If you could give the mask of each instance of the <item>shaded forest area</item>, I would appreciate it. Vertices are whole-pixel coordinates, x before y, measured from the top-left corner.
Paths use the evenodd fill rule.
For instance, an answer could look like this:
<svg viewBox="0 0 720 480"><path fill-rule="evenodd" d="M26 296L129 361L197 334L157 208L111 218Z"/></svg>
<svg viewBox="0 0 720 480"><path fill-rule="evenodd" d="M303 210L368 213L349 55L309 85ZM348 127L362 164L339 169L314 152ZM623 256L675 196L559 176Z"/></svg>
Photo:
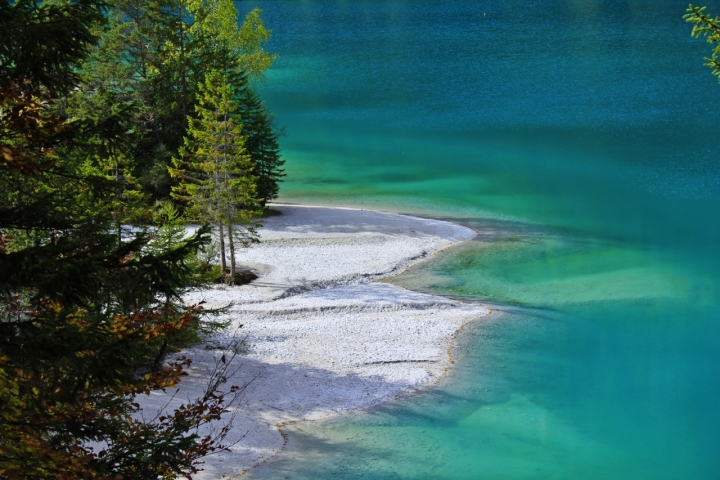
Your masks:
<svg viewBox="0 0 720 480"><path fill-rule="evenodd" d="M283 173L273 118L253 89L275 57L262 49L269 35L256 9L241 22L232 0L150 0L106 2L100 0L20 1L0 3L0 406L0 478L115 479L173 478L195 474L203 456L222 448L227 426L220 425L201 434L199 428L215 423L243 388L226 384L230 356L219 363L204 396L156 419L139 418L134 396L175 386L191 361L184 359L165 363L166 354L196 340L206 331L222 327L199 305L184 305L180 297L187 289L206 285L218 276L209 266L212 225L229 246L255 241L253 223L276 193ZM206 225L189 236L182 222L195 220Z"/></svg>

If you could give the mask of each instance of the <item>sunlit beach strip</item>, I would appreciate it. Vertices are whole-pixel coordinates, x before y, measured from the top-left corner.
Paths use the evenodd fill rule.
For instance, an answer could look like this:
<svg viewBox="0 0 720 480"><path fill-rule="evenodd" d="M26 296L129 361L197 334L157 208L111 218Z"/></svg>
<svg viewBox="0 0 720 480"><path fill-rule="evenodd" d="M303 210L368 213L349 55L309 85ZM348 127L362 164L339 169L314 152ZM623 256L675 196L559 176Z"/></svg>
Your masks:
<svg viewBox="0 0 720 480"><path fill-rule="evenodd" d="M265 219L260 243L237 253L239 265L255 272L260 277L251 284L237 287L220 287L187 295L186 302L204 301L209 309L231 304L229 311L218 319L231 322L227 329L183 353L194 361L178 390L141 399L146 417L168 404L175 406L201 395L210 373L227 348L241 352L235 360L238 369L228 383L248 386L234 413L233 427L225 443L235 444L227 451L209 457L199 478L212 479L240 474L281 451L286 440L280 428L289 422L324 418L381 404L435 383L451 365L450 347L455 333L467 323L490 313L486 307L414 292L376 280L401 271L443 249L475 237L475 231L452 223L395 214L355 209L273 205L283 214Z"/></svg>

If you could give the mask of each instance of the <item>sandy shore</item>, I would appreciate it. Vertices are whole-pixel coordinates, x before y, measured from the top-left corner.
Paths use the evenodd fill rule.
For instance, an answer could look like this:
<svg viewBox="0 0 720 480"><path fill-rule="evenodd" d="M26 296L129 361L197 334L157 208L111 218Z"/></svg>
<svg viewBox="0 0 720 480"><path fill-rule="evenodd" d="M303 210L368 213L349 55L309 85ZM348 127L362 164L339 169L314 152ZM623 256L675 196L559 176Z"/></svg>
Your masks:
<svg viewBox="0 0 720 480"><path fill-rule="evenodd" d="M238 287L222 287L187 295L187 302L206 301L208 308L234 304L221 319L230 321L232 327L183 353L193 359L193 366L176 391L141 398L146 417L166 405L171 394L176 393L170 407L196 397L205 389L208 373L222 354L221 346L235 345L243 353L235 359L239 369L229 383L241 385L252 380L236 410L229 442L240 440L231 450L208 457L198 479L233 478L282 450L285 440L279 427L288 422L321 418L386 402L436 382L450 365L449 347L455 333L463 324L488 314L486 307L413 292L376 280L400 271L441 249L475 237L473 230L446 222L364 210L277 205L282 215L265 219L261 234L262 242L236 254L239 263L260 275L252 284Z"/></svg>

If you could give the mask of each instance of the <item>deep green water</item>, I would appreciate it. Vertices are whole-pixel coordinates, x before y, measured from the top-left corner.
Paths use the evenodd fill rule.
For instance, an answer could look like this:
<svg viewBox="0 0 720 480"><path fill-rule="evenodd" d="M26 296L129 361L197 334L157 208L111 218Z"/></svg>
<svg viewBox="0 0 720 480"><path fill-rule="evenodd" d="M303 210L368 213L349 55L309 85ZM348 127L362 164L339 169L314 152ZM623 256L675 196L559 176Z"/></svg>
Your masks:
<svg viewBox="0 0 720 480"><path fill-rule="evenodd" d="M720 86L702 64L708 45L689 37L690 26L681 19L686 3L674 1L550 0L539 1L425 0L249 0L240 7L260 6L275 36L270 47L281 55L262 90L287 135L281 139L289 173L280 201L364 206L452 219L479 230L479 239L439 255L394 281L415 289L497 304L492 319L470 326L459 339L456 367L439 387L369 413L329 422L304 423L291 428L289 450L251 475L256 478L365 479L720 479L720 148L716 141L720 120Z"/></svg>

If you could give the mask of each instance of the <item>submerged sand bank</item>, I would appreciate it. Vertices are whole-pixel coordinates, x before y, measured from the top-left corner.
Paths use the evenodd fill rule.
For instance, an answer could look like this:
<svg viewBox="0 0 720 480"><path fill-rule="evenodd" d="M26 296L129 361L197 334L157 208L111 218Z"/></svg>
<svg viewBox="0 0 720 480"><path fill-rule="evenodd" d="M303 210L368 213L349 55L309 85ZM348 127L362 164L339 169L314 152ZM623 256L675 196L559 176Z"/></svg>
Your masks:
<svg viewBox="0 0 720 480"><path fill-rule="evenodd" d="M437 251L475 236L473 230L446 222L364 210L277 205L282 215L265 219L261 234L262 242L236 254L239 263L260 275L252 284L238 287L222 287L187 295L187 302L205 301L208 308L234 303L222 320L229 320L232 327L183 353L194 360L189 376L184 378L171 405L197 397L205 387L207 375L223 352L219 348L235 343L243 353L235 360L240 367L230 383L240 385L252 380L235 412L236 416L228 442L245 437L228 451L207 458L204 471L196 478L211 479L235 476L281 451L285 440L277 426L287 422L321 418L355 409L369 408L435 382L451 364L448 348L456 331L464 324L489 313L485 307L413 292L375 280L402 270ZM147 416L166 404L170 395L155 394L141 400Z"/></svg>

